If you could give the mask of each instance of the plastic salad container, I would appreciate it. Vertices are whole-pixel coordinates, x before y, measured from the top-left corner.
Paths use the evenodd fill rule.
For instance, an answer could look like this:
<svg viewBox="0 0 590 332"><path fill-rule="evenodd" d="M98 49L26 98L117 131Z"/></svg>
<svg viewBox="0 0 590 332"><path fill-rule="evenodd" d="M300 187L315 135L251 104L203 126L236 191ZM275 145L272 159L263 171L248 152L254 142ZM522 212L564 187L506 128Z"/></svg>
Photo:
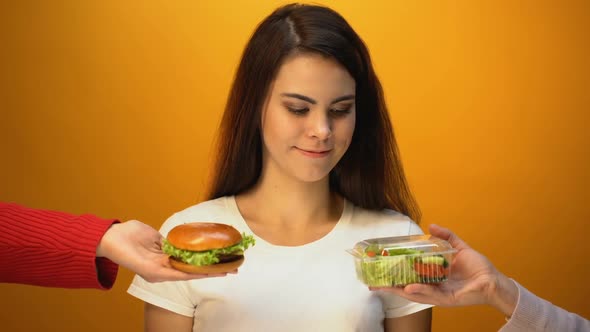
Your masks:
<svg viewBox="0 0 590 332"><path fill-rule="evenodd" d="M355 266L358 279L369 286L381 287L401 286L413 283L440 283L446 281L450 274L450 263L456 251L447 241L428 235L414 235L409 236L378 238L365 240L357 243L354 248L347 251L355 257Z"/></svg>

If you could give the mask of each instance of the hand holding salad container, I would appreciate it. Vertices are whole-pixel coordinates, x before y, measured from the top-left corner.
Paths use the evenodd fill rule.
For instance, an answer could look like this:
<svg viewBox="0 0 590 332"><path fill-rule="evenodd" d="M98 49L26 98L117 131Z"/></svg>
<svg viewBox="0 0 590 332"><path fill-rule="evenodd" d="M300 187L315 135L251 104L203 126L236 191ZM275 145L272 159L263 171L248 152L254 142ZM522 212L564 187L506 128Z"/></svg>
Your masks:
<svg viewBox="0 0 590 332"><path fill-rule="evenodd" d="M358 279L368 286L375 287L393 287L402 286L413 283L419 283L434 284L446 281L451 273L451 263L456 251L447 241L428 235L410 235L412 236L390 237L370 239L359 242L351 249L347 250L355 259L355 266Z"/></svg>

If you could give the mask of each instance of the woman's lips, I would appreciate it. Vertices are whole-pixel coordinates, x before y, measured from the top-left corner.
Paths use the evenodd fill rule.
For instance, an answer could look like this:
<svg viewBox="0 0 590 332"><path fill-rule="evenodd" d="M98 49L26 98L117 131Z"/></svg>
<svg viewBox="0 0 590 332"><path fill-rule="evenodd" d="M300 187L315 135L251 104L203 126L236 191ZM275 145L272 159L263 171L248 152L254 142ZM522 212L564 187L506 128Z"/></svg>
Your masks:
<svg viewBox="0 0 590 332"><path fill-rule="evenodd" d="M296 149L304 155L313 158L321 158L326 156L332 151L330 150L325 150L321 151L317 150L309 150L298 148L296 146Z"/></svg>

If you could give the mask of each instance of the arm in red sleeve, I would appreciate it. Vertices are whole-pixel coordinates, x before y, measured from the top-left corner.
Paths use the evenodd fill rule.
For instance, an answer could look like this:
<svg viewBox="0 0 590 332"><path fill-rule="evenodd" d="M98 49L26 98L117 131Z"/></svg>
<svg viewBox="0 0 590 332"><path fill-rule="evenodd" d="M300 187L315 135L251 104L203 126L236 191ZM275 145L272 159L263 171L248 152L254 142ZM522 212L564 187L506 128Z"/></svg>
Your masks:
<svg viewBox="0 0 590 332"><path fill-rule="evenodd" d="M103 235L112 224L119 221L115 220L101 219L92 215L82 215L78 216L55 211L33 209L14 204L0 202L0 282L27 284L40 286L70 288L90 288L109 289L113 286L118 270L118 265L105 258L96 258L96 249Z"/></svg>

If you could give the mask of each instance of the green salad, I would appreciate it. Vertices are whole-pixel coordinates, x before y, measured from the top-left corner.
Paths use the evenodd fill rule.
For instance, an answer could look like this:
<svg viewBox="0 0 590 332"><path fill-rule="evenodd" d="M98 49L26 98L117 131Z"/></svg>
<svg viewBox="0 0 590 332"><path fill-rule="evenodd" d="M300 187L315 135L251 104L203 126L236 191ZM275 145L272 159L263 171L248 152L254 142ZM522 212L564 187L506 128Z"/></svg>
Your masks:
<svg viewBox="0 0 590 332"><path fill-rule="evenodd" d="M448 276L448 263L444 256L436 254L428 254L423 251L414 249L402 248L382 249L377 246L369 246L364 251L363 256L357 266L359 275L364 283L370 286L379 287L384 287L399 286L414 283L437 283L446 280Z"/></svg>

